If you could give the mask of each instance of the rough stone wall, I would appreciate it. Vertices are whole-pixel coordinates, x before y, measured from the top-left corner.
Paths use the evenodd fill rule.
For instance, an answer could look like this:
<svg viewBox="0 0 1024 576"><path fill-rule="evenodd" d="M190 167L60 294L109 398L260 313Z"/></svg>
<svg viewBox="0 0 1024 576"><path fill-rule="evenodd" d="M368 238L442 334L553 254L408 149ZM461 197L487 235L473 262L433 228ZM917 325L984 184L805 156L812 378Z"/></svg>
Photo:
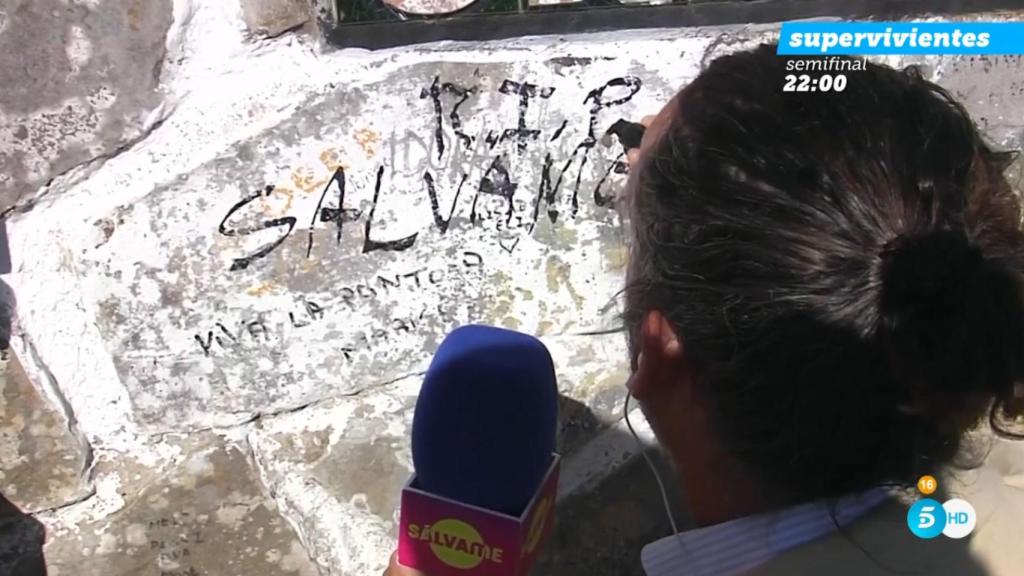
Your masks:
<svg viewBox="0 0 1024 576"><path fill-rule="evenodd" d="M23 205L43 191L51 179L81 165L118 152L146 133L148 113L160 102L157 88L164 57L164 42L171 23L171 2L138 0L87 1L47 0L6 0L0 8L0 118L0 214L17 204Z"/></svg>
<svg viewBox="0 0 1024 576"><path fill-rule="evenodd" d="M0 95L0 151L9 221L19 311L14 363L0 391L1 492L48 528L45 553L51 574L377 574L394 544L398 492L411 470L408 429L421 375L441 337L457 324L483 321L539 335L554 353L563 400L559 445L567 458L561 490L564 522L631 523L636 530L593 535L592 548L575 551L571 532L556 536L543 570L556 575L635 572L639 541L663 533L655 498L621 493L622 473L647 473L627 463L636 451L620 420L626 356L617 318L625 251L611 198L625 179L620 147L604 147L599 138L613 121L653 112L715 56L771 38L771 27L647 31L463 45L438 45L372 53L321 49L313 38L289 33L267 41L247 32L239 6L226 2L59 2L5 3L0 20L0 45L36 46L37 51L0 51L0 78L14 78L19 88ZM922 61L932 75L964 99L997 144L1016 148L1024 135L1020 58L935 58ZM31 122L56 110L82 110L90 124L57 115L44 133ZM65 30L74 43L30 31L43 24ZM88 99L104 86L115 95L97 105ZM73 48L91 45L88 60ZM45 99L27 87L50 88ZM583 496L615 489L596 501Z"/></svg>

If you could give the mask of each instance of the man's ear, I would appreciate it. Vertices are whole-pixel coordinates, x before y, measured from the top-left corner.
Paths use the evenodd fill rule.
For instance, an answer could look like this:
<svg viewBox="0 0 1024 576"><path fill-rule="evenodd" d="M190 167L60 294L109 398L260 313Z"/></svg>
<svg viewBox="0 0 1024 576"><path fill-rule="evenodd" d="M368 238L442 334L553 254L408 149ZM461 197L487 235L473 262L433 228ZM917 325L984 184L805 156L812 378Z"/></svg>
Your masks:
<svg viewBox="0 0 1024 576"><path fill-rule="evenodd" d="M683 355L682 342L663 314L658 311L652 311L647 314L642 322L637 343L639 350L636 369L628 385L633 396L642 401L657 393L659 388L673 382L673 374L678 367Z"/></svg>

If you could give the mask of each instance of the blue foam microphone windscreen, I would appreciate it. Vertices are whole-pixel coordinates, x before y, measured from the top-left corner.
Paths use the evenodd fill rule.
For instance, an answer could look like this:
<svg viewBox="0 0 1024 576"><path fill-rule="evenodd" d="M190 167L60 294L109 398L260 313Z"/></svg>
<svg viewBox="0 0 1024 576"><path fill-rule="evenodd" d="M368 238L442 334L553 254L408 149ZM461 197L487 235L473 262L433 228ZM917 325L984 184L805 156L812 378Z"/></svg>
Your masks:
<svg viewBox="0 0 1024 576"><path fill-rule="evenodd" d="M558 394L552 359L545 346L535 337L504 329L478 325L459 327L449 334L439 347L426 374L415 410L412 431L412 450L418 488L463 503L517 516L531 500L550 465L555 446L557 424Z"/></svg>

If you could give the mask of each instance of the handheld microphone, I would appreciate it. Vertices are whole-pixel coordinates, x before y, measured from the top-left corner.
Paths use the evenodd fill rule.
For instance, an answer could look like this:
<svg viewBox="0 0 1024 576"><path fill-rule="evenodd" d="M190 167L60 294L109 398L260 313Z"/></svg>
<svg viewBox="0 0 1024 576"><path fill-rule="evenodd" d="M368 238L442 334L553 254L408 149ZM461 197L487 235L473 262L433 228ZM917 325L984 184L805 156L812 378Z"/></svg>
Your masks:
<svg viewBox="0 0 1024 576"><path fill-rule="evenodd" d="M493 327L473 325L455 329L440 345L425 376L415 410L412 429L412 448L415 474L402 492L399 562L435 576L459 575L523 576L540 551L539 543L550 528L557 484L559 457L554 455L558 397L553 362L545 346L532 336Z"/></svg>

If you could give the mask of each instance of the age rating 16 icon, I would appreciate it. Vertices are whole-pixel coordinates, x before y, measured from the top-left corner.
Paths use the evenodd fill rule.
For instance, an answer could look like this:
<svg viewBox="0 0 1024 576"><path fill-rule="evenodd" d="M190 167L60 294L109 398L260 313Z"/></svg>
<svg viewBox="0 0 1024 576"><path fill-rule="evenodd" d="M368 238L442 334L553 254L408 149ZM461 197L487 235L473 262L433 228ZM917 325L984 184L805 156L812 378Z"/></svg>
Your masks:
<svg viewBox="0 0 1024 576"><path fill-rule="evenodd" d="M962 499L951 499L942 504L932 498L925 498L915 502L908 511L907 518L908 527L915 536L924 539L936 538L940 533L951 538L958 539L968 536L975 528L977 516L973 506L968 502ZM923 476L918 483L918 488L923 494L928 495L934 493L937 488L937 481L932 476Z"/></svg>

